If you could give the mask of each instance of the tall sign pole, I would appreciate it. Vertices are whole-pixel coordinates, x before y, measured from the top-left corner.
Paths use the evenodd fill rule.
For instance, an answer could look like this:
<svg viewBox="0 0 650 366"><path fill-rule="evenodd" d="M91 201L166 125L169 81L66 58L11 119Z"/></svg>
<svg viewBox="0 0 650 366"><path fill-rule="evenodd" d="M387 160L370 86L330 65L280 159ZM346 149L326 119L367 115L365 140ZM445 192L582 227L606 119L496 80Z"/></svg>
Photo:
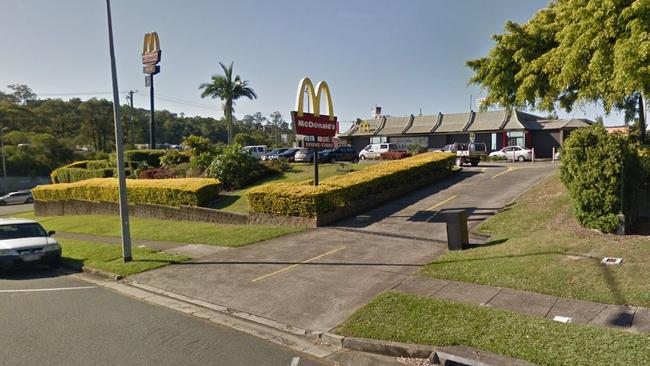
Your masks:
<svg viewBox="0 0 650 366"><path fill-rule="evenodd" d="M110 56L113 94L113 104L115 133L118 180L119 200L123 258L124 263L132 260L130 230L129 226L128 205L126 190L126 184L125 167L123 151L123 134L120 116L120 106L117 76L115 58L113 39L112 23L110 5L110 0L106 0L108 27Z"/></svg>
<svg viewBox="0 0 650 366"><path fill-rule="evenodd" d="M337 127L337 118L334 114L333 104L330 91L327 83L323 81L319 82L315 89L313 84L309 78L305 77L300 81L297 93L295 111L291 112L292 120L296 135L312 136L313 141L304 141L304 147L314 149L314 185L318 186L318 150L324 148L333 148L332 138L336 135ZM320 111L320 102L323 92L327 98L328 116L321 116ZM304 112L304 104L305 94L307 94L308 100L308 109L310 100L313 107L313 113L308 112Z"/></svg>
<svg viewBox="0 0 650 366"><path fill-rule="evenodd" d="M157 32L150 32L145 34L144 38L142 55L143 71L146 76L145 86L150 87L150 148L155 150L155 121L154 98L154 75L160 73L160 67L158 64L161 58L161 54L159 38Z"/></svg>

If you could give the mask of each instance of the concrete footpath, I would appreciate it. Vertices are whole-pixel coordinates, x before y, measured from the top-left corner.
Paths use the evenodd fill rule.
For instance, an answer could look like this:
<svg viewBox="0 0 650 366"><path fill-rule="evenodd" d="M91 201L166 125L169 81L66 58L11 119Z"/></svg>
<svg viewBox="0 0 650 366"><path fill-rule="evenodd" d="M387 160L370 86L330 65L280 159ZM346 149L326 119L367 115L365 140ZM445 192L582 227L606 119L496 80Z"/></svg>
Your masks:
<svg viewBox="0 0 650 366"><path fill-rule="evenodd" d="M396 287L395 291L437 299L447 300L501 309L552 320L582 324L587 324L634 331L639 332L650 333L650 309L646 308L607 304L564 298L525 291L453 281L436 279L423 276L415 275Z"/></svg>

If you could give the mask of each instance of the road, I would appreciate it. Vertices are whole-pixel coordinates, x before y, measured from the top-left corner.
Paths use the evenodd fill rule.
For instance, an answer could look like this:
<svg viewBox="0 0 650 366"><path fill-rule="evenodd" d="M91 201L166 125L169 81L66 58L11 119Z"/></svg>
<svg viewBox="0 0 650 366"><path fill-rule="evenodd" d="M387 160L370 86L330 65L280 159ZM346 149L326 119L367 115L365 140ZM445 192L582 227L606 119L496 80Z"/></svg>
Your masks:
<svg viewBox="0 0 650 366"><path fill-rule="evenodd" d="M0 353L0 363L6 365L214 365L232 366L267 365L290 366L298 356L297 366L325 365L320 362L277 345L176 311L142 302L79 279L75 276L42 269L35 269L0 275L0 338L2 342Z"/></svg>
<svg viewBox="0 0 650 366"><path fill-rule="evenodd" d="M0 206L0 217L4 217L9 216L16 213L20 213L29 211L33 211L34 207L33 208L33 204L16 204L14 205Z"/></svg>
<svg viewBox="0 0 650 366"><path fill-rule="evenodd" d="M500 164L493 163L474 168L467 168L451 177L332 226L302 232L235 249L229 249L195 260L135 275L130 278L140 283L267 318L307 330L328 331L336 327L355 311L381 293L397 286L422 267L446 251L446 228L442 218L445 210L460 207L470 212L469 226L473 227L494 213L541 180L556 172L558 165L550 163Z"/></svg>

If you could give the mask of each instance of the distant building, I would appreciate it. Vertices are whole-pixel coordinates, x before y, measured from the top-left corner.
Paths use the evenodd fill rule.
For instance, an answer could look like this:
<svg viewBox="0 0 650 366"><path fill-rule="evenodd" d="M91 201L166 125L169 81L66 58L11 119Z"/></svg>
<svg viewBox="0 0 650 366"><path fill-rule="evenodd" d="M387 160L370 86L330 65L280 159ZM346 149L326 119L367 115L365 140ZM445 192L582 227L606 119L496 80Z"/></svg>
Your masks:
<svg viewBox="0 0 650 366"><path fill-rule="evenodd" d="M553 148L559 148L572 131L578 128L591 126L594 122L587 119L550 119L519 111L498 110L500 111L475 112L429 115L423 115L403 117L392 117L374 113L374 118L356 123L347 131L337 134L342 141L352 146L355 150L359 151L369 144L387 142L403 145L417 144L430 149L436 149L455 142L469 142L471 137L477 142L483 142L492 151L498 150L506 146L513 145L535 149L536 156L544 158L552 156Z"/></svg>

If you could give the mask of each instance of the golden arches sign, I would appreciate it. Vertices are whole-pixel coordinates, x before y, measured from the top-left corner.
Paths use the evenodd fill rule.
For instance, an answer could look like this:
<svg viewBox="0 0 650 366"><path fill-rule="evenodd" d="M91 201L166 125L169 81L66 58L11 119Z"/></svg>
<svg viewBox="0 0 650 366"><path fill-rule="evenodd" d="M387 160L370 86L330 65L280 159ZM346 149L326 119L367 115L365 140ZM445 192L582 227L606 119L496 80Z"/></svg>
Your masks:
<svg viewBox="0 0 650 366"><path fill-rule="evenodd" d="M335 121L334 108L332 99L328 84L324 81L319 82L315 89L311 80L307 76L300 81L298 88L296 99L296 110L298 117L303 117L304 113L304 107L305 89L311 101L313 108L313 114L316 118L320 116L321 95L324 93L327 99L327 103L329 119L331 121Z"/></svg>
<svg viewBox="0 0 650 366"><path fill-rule="evenodd" d="M362 132L371 132L372 129L368 121L362 121L359 125L359 131Z"/></svg>
<svg viewBox="0 0 650 366"><path fill-rule="evenodd" d="M142 53L144 54L152 52L156 52L160 50L160 45L159 38L157 32L147 32L144 37L143 48Z"/></svg>
<svg viewBox="0 0 650 366"><path fill-rule="evenodd" d="M161 52L160 47L160 43L158 35L156 32L147 32L144 37L142 53L142 61L144 65L155 65L160 62Z"/></svg>

